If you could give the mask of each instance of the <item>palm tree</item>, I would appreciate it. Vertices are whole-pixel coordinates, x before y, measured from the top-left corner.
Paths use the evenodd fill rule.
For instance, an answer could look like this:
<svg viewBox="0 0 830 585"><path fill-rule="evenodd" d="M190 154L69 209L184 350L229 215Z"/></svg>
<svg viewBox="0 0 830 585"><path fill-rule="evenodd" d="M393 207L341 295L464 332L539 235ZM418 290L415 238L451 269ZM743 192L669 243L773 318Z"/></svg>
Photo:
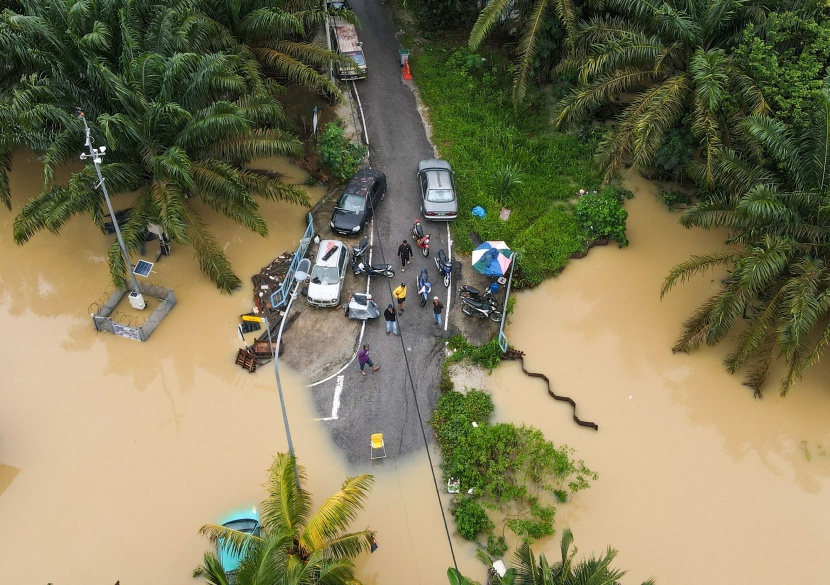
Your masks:
<svg viewBox="0 0 830 585"><path fill-rule="evenodd" d="M728 149L719 156L714 175L718 190L683 214L682 224L707 228L728 227L730 250L695 257L673 268L663 285L662 294L666 294L676 283L713 267L726 267L730 271L720 290L703 304L685 324L674 350L692 351L704 343L713 346L723 341L733 329L738 331L735 347L725 361L730 374L749 367L747 383L759 396L772 365L781 357L786 367L779 392L784 396L809 365L816 363L830 340L830 127L830 85L825 85L811 126L798 134L781 122L765 116L750 116L743 124L749 143L742 156ZM763 165L760 155L768 157Z"/></svg>
<svg viewBox="0 0 830 585"><path fill-rule="evenodd" d="M23 145L43 155L44 181L50 183L56 166L76 158L83 139L82 125L71 105L85 110L95 141L110 148L101 170L111 193L138 193L132 212L122 229L129 251L139 250L148 223L158 223L175 242L193 247L202 270L225 293L242 285L194 203L199 202L264 236L268 231L255 197L308 204L303 190L282 183L275 174L247 167L254 158L300 153L300 142L279 127L285 116L268 83L248 61L232 54L188 52L188 33L203 28L204 21L184 3L167 6L131 0L106 0L88 5L86 13L58 0L24 0L25 14L5 12L0 19L0 45L9 60L27 73L1 96L0 105L0 197L10 206L7 177L12 149ZM71 176L66 185L51 186L23 207L14 221L14 240L22 245L43 228L56 234L71 216L86 212L104 230L102 202L91 165ZM116 244L108 251L113 282L123 287L127 268Z"/></svg>
<svg viewBox="0 0 830 585"><path fill-rule="evenodd" d="M373 475L364 475L346 479L339 491L328 498L315 514L311 511L311 495L301 487L306 479L304 468L296 465L295 458L283 453L277 455L271 468L267 487L267 496L260 508L261 536L248 534L213 524L203 526L199 531L215 545L220 542L242 558L235 582L241 585L267 584L272 585L361 585L354 575L353 558L371 549L372 533L368 528L358 532L345 533L363 506L373 481ZM205 576L210 584L223 585L228 583L228 577L216 556L210 552L204 554L204 564L196 569L195 575Z"/></svg>
<svg viewBox="0 0 830 585"><path fill-rule="evenodd" d="M218 0L200 0L198 5L203 13L213 20L210 36L205 39L218 49L231 49L241 55L249 56L256 60L268 74L290 83L317 90L331 96L339 95L339 91L326 74L321 74L320 70L328 70L330 62L338 62L348 66L351 60L305 40L311 30L325 22L327 15L319 0L241 0L234 2ZM357 23L356 17L351 11L341 10L338 17Z"/></svg>
<svg viewBox="0 0 830 585"><path fill-rule="evenodd" d="M539 43L546 31L547 19L554 17L559 21L568 36L573 32L576 19L573 0L498 0L490 0L482 10L471 31L468 44L471 51L476 51L486 37L515 12L518 16L521 31L517 51L517 61L514 73L513 86L513 94L514 104L518 105L525 97L529 81L538 56Z"/></svg>
<svg viewBox="0 0 830 585"><path fill-rule="evenodd" d="M559 67L559 71L578 73L579 84L557 105L555 126L569 125L593 115L598 108L630 95L630 100L616 120L616 127L601 144L600 157L608 179L624 165L646 166L651 163L670 130L685 125L702 144L704 161L708 164L717 148L730 143L730 123L744 115L764 113L767 108L762 92L736 62L729 50L740 41L743 29L749 24L763 21L763 11L750 0L659 0L652 2L637 0L605 0L606 13L592 18L577 27L573 49ZM711 168L707 168L707 177L711 179Z"/></svg>
<svg viewBox="0 0 830 585"><path fill-rule="evenodd" d="M610 566L618 552L610 547L599 557L592 556L586 560L575 561L576 548L571 549L573 535L570 529L564 529L560 543L561 561L550 564L543 553L537 559L527 541L520 544L514 555L514 567L509 568L502 577L492 570L487 584L494 585L576 585L588 584L619 585L619 580L627 572L615 569ZM476 582L460 575L456 570L451 568L447 573L451 585L477 585ZM477 557L491 567L494 560L479 549ZM641 585L654 585L654 581L650 579Z"/></svg>

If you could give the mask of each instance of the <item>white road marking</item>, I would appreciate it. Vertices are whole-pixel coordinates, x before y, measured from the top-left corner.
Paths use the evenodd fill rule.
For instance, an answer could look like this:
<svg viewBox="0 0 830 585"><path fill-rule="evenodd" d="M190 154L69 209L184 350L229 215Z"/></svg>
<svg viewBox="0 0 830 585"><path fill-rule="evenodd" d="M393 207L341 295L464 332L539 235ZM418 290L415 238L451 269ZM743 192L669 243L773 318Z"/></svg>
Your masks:
<svg viewBox="0 0 830 585"><path fill-rule="evenodd" d="M319 421L324 421L337 420L340 404L340 399L343 387L344 380L344 376L340 375L337 378L333 400L332 413L330 417L315 419Z"/></svg>

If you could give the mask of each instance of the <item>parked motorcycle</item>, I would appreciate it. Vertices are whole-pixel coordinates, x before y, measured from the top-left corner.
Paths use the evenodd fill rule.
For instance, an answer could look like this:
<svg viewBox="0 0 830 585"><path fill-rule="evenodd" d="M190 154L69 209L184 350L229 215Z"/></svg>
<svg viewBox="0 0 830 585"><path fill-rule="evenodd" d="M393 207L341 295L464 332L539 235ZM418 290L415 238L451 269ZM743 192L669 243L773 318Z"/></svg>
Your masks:
<svg viewBox="0 0 830 585"><path fill-rule="evenodd" d="M443 277L445 287L449 287L452 268L452 263L448 261L444 249L439 249L438 255L434 259L435 264L438 271Z"/></svg>
<svg viewBox="0 0 830 585"><path fill-rule="evenodd" d="M363 261L363 257L368 247L368 236L364 236L357 246L352 246L351 259L351 267L355 275L365 274L372 275L381 275L390 278L396 275L391 264L384 264L366 265Z"/></svg>
<svg viewBox="0 0 830 585"><path fill-rule="evenodd" d="M427 304L432 286L428 279L428 273L426 268L424 267L417 278L418 293L420 297L420 304L422 308Z"/></svg>
<svg viewBox="0 0 830 585"><path fill-rule="evenodd" d="M420 220L416 219L411 231L412 236L416 244L421 250L424 257L428 257L429 253L429 247L430 235L424 233Z"/></svg>
<svg viewBox="0 0 830 585"><path fill-rule="evenodd" d="M489 290L485 290L483 293L476 288L469 285L461 285L459 288L459 294L461 298L469 298L477 302L486 302L495 307L499 306L499 301Z"/></svg>
<svg viewBox="0 0 830 585"><path fill-rule="evenodd" d="M489 303L476 301L469 297L461 297L461 308L463 313L470 316L477 316L483 318L489 318L495 322L500 322L502 318L502 313L495 307Z"/></svg>
<svg viewBox="0 0 830 585"><path fill-rule="evenodd" d="M372 275L381 275L390 278L396 276L391 264L365 265L361 260L354 269L354 274L357 275L363 274Z"/></svg>
<svg viewBox="0 0 830 585"><path fill-rule="evenodd" d="M369 236L363 236L360 242L357 246L352 246L352 270L356 275L361 274L378 275L391 278L396 275L391 264L374 264L367 266L363 261L363 256L369 248Z"/></svg>
<svg viewBox="0 0 830 585"><path fill-rule="evenodd" d="M362 262L362 258L364 254L367 250L369 245L369 240L368 236L364 236L360 241L358 245L356 246L353 245L351 249L351 267L354 271L358 263Z"/></svg>

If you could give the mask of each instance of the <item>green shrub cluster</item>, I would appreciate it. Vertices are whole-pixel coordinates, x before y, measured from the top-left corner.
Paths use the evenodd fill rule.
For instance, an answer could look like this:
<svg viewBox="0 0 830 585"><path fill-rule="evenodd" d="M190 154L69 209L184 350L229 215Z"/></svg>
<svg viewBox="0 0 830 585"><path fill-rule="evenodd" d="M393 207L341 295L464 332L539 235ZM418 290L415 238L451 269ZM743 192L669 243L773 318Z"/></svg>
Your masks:
<svg viewBox="0 0 830 585"><path fill-rule="evenodd" d="M494 408L489 394L476 390L471 390L464 394L454 391L443 393L430 420L442 454L445 479L454 478L460 481L461 491L454 509L459 532L466 538L474 539L483 531L490 530L490 523L482 521L479 509L489 508L498 509L511 503L522 511L519 517L509 520L506 526L523 538L532 540L553 533L554 506L541 504L538 497L541 492L547 492L553 500L563 501L567 496L589 486L589 480L596 478L596 474L572 457L572 450L564 446L558 448L533 427L488 423ZM459 509L464 522L463 528L459 517ZM478 503L475 508L470 501Z"/></svg>
<svg viewBox="0 0 830 585"><path fill-rule="evenodd" d="M463 252L470 252L473 246L468 234L476 233L484 240L503 240L522 253L520 265L525 272L519 286L534 285L560 271L571 254L584 248L584 240L570 202L580 188L592 190L600 188L601 178L593 163L595 139L550 132L546 105L537 95L526 109L516 113L512 106L508 65L496 55L488 55L485 61L472 59L469 53L446 42L431 42L412 62L423 98L429 107L434 139L442 156L454 166L459 199L459 217L452 226L456 246ZM470 213L474 206L482 206L488 215L477 219ZM500 220L501 207L508 207L512 213L507 221Z"/></svg>
<svg viewBox="0 0 830 585"><path fill-rule="evenodd" d="M364 146L348 142L345 137L344 129L334 123L328 123L325 128L321 140L321 160L331 171L333 176L340 182L344 182L350 179L362 165L366 155L366 150Z"/></svg>
<svg viewBox="0 0 830 585"><path fill-rule="evenodd" d="M590 241L608 238L616 241L621 248L628 244L626 233L626 222L628 214L622 205L622 200L631 196L630 192L614 187L608 187L597 193L589 193L580 197L576 207L576 214L586 238Z"/></svg>
<svg viewBox="0 0 830 585"><path fill-rule="evenodd" d="M471 363L485 368L490 371L500 364L502 352L497 340L493 340L479 347L469 343L466 338L461 335L455 335L448 339L448 348L454 352L447 360L448 363L454 363L467 358Z"/></svg>

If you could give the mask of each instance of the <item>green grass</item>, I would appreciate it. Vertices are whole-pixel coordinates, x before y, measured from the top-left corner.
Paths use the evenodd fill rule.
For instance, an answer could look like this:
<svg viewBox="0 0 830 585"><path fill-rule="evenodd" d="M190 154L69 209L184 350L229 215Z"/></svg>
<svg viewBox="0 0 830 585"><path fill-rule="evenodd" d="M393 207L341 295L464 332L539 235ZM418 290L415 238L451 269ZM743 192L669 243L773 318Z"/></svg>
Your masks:
<svg viewBox="0 0 830 585"><path fill-rule="evenodd" d="M481 63L464 48L434 41L410 59L423 100L429 107L434 140L440 153L454 167L459 195L459 217L452 226L456 247L467 254L472 250L470 232L477 233L482 240L503 240L521 254L519 286L532 286L559 272L572 253L584 250L585 238L573 214L573 206L568 202L580 188L592 190L600 187L601 177L593 162L595 145L576 136L551 132L549 127L547 107L538 95L524 111L514 112L510 97L510 73L502 59L490 55ZM508 194L501 191L506 167L520 180L511 182ZM485 218L475 218L470 212L477 204L488 212ZM498 215L503 206L512 210L509 220L503 222Z"/></svg>

